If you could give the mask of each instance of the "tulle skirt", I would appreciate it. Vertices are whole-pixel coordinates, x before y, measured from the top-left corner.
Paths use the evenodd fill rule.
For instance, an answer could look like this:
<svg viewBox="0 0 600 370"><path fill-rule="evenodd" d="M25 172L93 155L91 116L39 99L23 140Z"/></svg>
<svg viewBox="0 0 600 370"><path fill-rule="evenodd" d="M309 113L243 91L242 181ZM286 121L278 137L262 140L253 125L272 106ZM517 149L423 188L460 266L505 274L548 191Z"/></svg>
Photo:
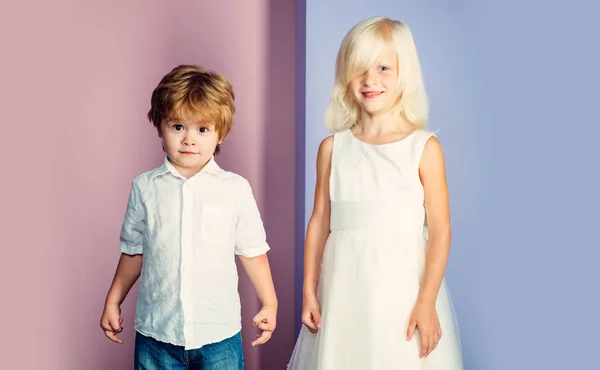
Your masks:
<svg viewBox="0 0 600 370"><path fill-rule="evenodd" d="M436 349L426 358L419 359L420 345L418 331L411 341L407 341L406 336L410 316L417 298L424 267L427 242L422 235L410 236L364 230L340 230L331 232L324 251L317 294L321 307L321 328L317 334L312 334L306 327L302 327L287 370L463 370L458 326L451 300L445 281L441 284L436 307L442 330L442 337Z"/></svg>

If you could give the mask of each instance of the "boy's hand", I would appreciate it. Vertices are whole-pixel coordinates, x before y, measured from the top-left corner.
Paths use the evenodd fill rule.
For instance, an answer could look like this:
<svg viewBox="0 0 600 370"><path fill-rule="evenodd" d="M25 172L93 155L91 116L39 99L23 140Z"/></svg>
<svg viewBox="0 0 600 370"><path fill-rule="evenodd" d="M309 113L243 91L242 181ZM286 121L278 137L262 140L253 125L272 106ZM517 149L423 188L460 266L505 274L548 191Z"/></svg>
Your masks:
<svg viewBox="0 0 600 370"><path fill-rule="evenodd" d="M271 338L272 334L275 329L276 325L276 308L267 306L263 306L263 308L259 312L253 319L253 324L261 330L262 330L262 333L256 335L256 340L252 342L252 346L260 345L265 343Z"/></svg>
<svg viewBox="0 0 600 370"><path fill-rule="evenodd" d="M101 319L100 324L101 328L103 329L106 336L111 340L119 344L123 342L116 334L120 333L122 330L122 325L123 319L121 316L121 312L120 308L118 304L114 304L106 303Z"/></svg>

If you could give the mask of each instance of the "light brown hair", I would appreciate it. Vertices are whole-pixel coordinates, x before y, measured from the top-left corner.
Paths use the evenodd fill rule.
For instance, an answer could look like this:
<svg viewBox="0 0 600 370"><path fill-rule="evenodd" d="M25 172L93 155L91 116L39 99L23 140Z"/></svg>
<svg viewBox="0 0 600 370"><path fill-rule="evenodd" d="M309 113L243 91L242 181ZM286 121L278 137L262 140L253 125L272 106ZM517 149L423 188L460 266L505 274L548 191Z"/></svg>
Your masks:
<svg viewBox="0 0 600 370"><path fill-rule="evenodd" d="M228 79L222 75L213 71L209 71L199 66L191 65L180 65L164 76L152 94L151 107L148 113L148 118L161 135L161 124L165 121L179 121L185 118L192 119L198 122L214 124L220 140L224 139L229 133L233 124L235 109L233 88ZM215 150L215 155L219 155L220 143Z"/></svg>

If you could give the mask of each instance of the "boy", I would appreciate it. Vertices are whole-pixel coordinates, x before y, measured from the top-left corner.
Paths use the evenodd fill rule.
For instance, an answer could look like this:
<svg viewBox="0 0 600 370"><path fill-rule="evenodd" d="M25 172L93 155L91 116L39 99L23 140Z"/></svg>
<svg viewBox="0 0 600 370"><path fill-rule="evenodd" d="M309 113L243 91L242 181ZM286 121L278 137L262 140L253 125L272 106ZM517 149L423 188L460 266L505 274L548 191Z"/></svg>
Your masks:
<svg viewBox="0 0 600 370"><path fill-rule="evenodd" d="M234 115L234 94L231 84L225 77L197 66L183 66L174 69L164 77L153 92L148 117L158 131L166 156L162 166L137 177L133 182L120 237L121 257L105 303L100 325L108 338L118 343L123 341L116 336L121 330L120 306L134 283L141 275L136 314L135 369L171 369L232 370L243 369L243 357L240 330L240 303L237 288L238 278L234 255L238 255L258 295L263 307L253 320L262 333L251 345L258 345L269 341L276 324L277 300L266 253L269 249L262 221L249 183L241 176L222 170L215 161L222 142L232 127Z"/></svg>

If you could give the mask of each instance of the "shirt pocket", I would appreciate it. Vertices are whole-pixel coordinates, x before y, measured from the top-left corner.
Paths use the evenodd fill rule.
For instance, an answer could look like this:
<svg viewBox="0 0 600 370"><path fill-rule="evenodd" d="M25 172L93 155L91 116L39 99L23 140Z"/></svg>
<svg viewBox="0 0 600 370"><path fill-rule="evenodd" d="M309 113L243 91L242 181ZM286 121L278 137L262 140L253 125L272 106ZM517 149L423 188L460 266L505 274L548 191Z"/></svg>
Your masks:
<svg viewBox="0 0 600 370"><path fill-rule="evenodd" d="M203 205L202 208L201 231L203 240L204 240L214 245L225 245L232 244L234 235L233 229L234 225L234 214L232 210L227 207L216 205Z"/></svg>

